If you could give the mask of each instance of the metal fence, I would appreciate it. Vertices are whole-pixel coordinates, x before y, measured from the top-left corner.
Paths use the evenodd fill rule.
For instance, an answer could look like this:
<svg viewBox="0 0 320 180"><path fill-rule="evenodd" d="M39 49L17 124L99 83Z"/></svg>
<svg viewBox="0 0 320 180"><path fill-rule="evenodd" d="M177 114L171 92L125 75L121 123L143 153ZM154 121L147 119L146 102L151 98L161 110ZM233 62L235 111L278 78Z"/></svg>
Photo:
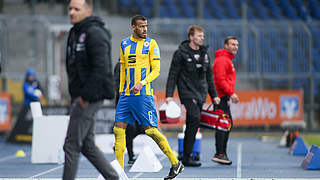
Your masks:
<svg viewBox="0 0 320 180"><path fill-rule="evenodd" d="M210 56L214 59L214 51L223 47L224 38L231 35L239 38L239 52L234 61L238 76L237 89L303 89L304 93L305 117L309 128L314 127L317 123L314 113L319 107L319 99L320 69L317 69L318 65L319 49L317 41L313 38L320 34L320 23L306 24L302 22L279 21L275 22L269 21L221 21L182 19L154 19L149 20L149 35L158 41L161 51L161 75L155 82L156 90L165 90L166 80L172 56L181 41L187 38L186 28L192 24L198 24L206 30L206 42L209 46ZM21 90L14 89L8 84L12 81L23 82L25 70L31 67L35 69L48 97L48 104L65 104L69 101L64 63L65 59L65 50L67 33L70 27L67 17L56 17L52 18L31 16L27 17L0 16L0 57L3 69L1 74L2 82L2 90L13 94L22 93ZM112 56L115 64L119 56L120 40L130 35L130 18L108 17L104 19L112 33ZM59 91L59 94L52 95L53 91Z"/></svg>

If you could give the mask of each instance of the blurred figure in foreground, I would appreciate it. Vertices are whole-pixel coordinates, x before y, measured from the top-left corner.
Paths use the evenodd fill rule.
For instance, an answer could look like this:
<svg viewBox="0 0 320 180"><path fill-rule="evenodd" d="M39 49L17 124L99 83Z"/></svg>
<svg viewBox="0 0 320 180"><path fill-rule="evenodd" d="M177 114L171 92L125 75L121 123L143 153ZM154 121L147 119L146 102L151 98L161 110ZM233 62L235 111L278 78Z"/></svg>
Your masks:
<svg viewBox="0 0 320 180"><path fill-rule="evenodd" d="M68 87L72 102L70 114L70 119L64 145L65 159L63 174L63 180L74 180L78 167L80 153L82 153L94 166L105 179L112 180L119 180L118 174L96 145L94 132L95 122L94 116L103 103L103 99L112 99L114 96L114 79L112 71L111 52L111 35L108 30L104 28L104 24L100 17L91 16L93 9L93 0L71 0L69 4L69 13L70 21L73 26L69 33L67 45L67 49L66 66L68 78Z"/></svg>

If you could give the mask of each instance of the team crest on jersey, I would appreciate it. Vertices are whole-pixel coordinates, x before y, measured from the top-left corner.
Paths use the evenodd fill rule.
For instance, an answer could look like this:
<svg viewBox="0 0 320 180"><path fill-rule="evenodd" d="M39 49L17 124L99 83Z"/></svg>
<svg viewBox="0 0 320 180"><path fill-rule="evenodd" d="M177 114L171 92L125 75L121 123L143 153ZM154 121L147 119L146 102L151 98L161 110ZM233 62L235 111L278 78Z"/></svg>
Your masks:
<svg viewBox="0 0 320 180"><path fill-rule="evenodd" d="M127 43L127 41L123 41L123 45L126 45Z"/></svg>
<svg viewBox="0 0 320 180"><path fill-rule="evenodd" d="M79 42L82 43L85 41L86 35L85 33L82 33L79 38Z"/></svg>
<svg viewBox="0 0 320 180"><path fill-rule="evenodd" d="M147 42L144 42L144 46L147 47L150 45L149 42L145 41Z"/></svg>

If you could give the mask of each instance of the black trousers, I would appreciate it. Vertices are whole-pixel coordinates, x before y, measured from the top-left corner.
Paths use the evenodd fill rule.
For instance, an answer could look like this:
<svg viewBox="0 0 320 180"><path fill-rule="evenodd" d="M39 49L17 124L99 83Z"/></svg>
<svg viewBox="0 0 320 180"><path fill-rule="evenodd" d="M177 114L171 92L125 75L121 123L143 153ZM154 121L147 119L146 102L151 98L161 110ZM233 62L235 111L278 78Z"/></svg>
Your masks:
<svg viewBox="0 0 320 180"><path fill-rule="evenodd" d="M220 109L224 111L224 113L228 114L231 120L231 126L230 131L226 132L227 131L216 130L215 138L216 140L216 154L226 154L227 145L229 137L233 124L230 108L229 103L228 103L230 98L227 96L223 96L222 98L221 96L221 101L219 105L215 105L215 109Z"/></svg>
<svg viewBox="0 0 320 180"><path fill-rule="evenodd" d="M200 124L200 114L202 109L202 105L204 104L200 104L196 101L192 99L187 99L182 101L186 109L186 127L184 137L184 143L183 156L186 157L191 156L196 135L198 129Z"/></svg>
<svg viewBox="0 0 320 180"><path fill-rule="evenodd" d="M134 125L132 125L128 124L126 130L126 145L128 153L129 159L130 160L132 160L134 156L133 147L133 139L140 134L145 134L143 127L138 124L136 120Z"/></svg>
<svg viewBox="0 0 320 180"><path fill-rule="evenodd" d="M79 102L79 98L72 103L70 117L70 121L68 127L67 134L63 148L65 153L65 161L63 173L63 180L74 180L77 172L80 152L89 160L102 175L105 179L112 180L117 180L119 179L118 175L107 159L105 159L104 154L96 147L94 137L94 125L95 123L94 116L102 104L102 100L94 103L89 103L86 108L82 108Z"/></svg>

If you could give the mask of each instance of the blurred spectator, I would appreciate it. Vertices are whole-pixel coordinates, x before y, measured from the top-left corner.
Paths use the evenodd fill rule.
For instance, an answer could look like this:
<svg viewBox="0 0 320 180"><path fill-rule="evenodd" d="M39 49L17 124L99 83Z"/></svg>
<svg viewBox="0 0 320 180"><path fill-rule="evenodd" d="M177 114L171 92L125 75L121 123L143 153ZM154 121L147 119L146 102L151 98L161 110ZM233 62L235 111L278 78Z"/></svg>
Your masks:
<svg viewBox="0 0 320 180"><path fill-rule="evenodd" d="M19 113L15 124L8 137L7 141L10 142L16 143L23 142L31 142L32 138L32 119L30 119L27 115L30 109L30 103L39 101L43 97L42 92L39 81L37 80L35 71L32 69L28 69L26 72L25 79L23 83L24 103L21 108ZM23 137L25 138L20 138Z"/></svg>
<svg viewBox="0 0 320 180"><path fill-rule="evenodd" d="M71 0L69 4L69 16L72 27L69 32L67 45L66 64L66 68L67 72L69 93L72 100L69 123L63 149L65 153L65 160L62 180L75 180L79 162L80 152L84 155L105 179L112 180L118 180L119 176L108 160L104 156L95 143L94 132L95 123L94 116L103 103L103 99L112 99L114 96L114 81L112 72L111 51L111 33L105 28L104 23L100 17L92 16L93 8L93 0Z"/></svg>
<svg viewBox="0 0 320 180"><path fill-rule="evenodd" d="M25 106L29 106L31 102L40 101L40 97L41 99L43 96L42 90L39 82L36 77L36 74L34 70L32 69L28 69L26 72L26 74L25 79L23 84L24 100L24 104Z"/></svg>

